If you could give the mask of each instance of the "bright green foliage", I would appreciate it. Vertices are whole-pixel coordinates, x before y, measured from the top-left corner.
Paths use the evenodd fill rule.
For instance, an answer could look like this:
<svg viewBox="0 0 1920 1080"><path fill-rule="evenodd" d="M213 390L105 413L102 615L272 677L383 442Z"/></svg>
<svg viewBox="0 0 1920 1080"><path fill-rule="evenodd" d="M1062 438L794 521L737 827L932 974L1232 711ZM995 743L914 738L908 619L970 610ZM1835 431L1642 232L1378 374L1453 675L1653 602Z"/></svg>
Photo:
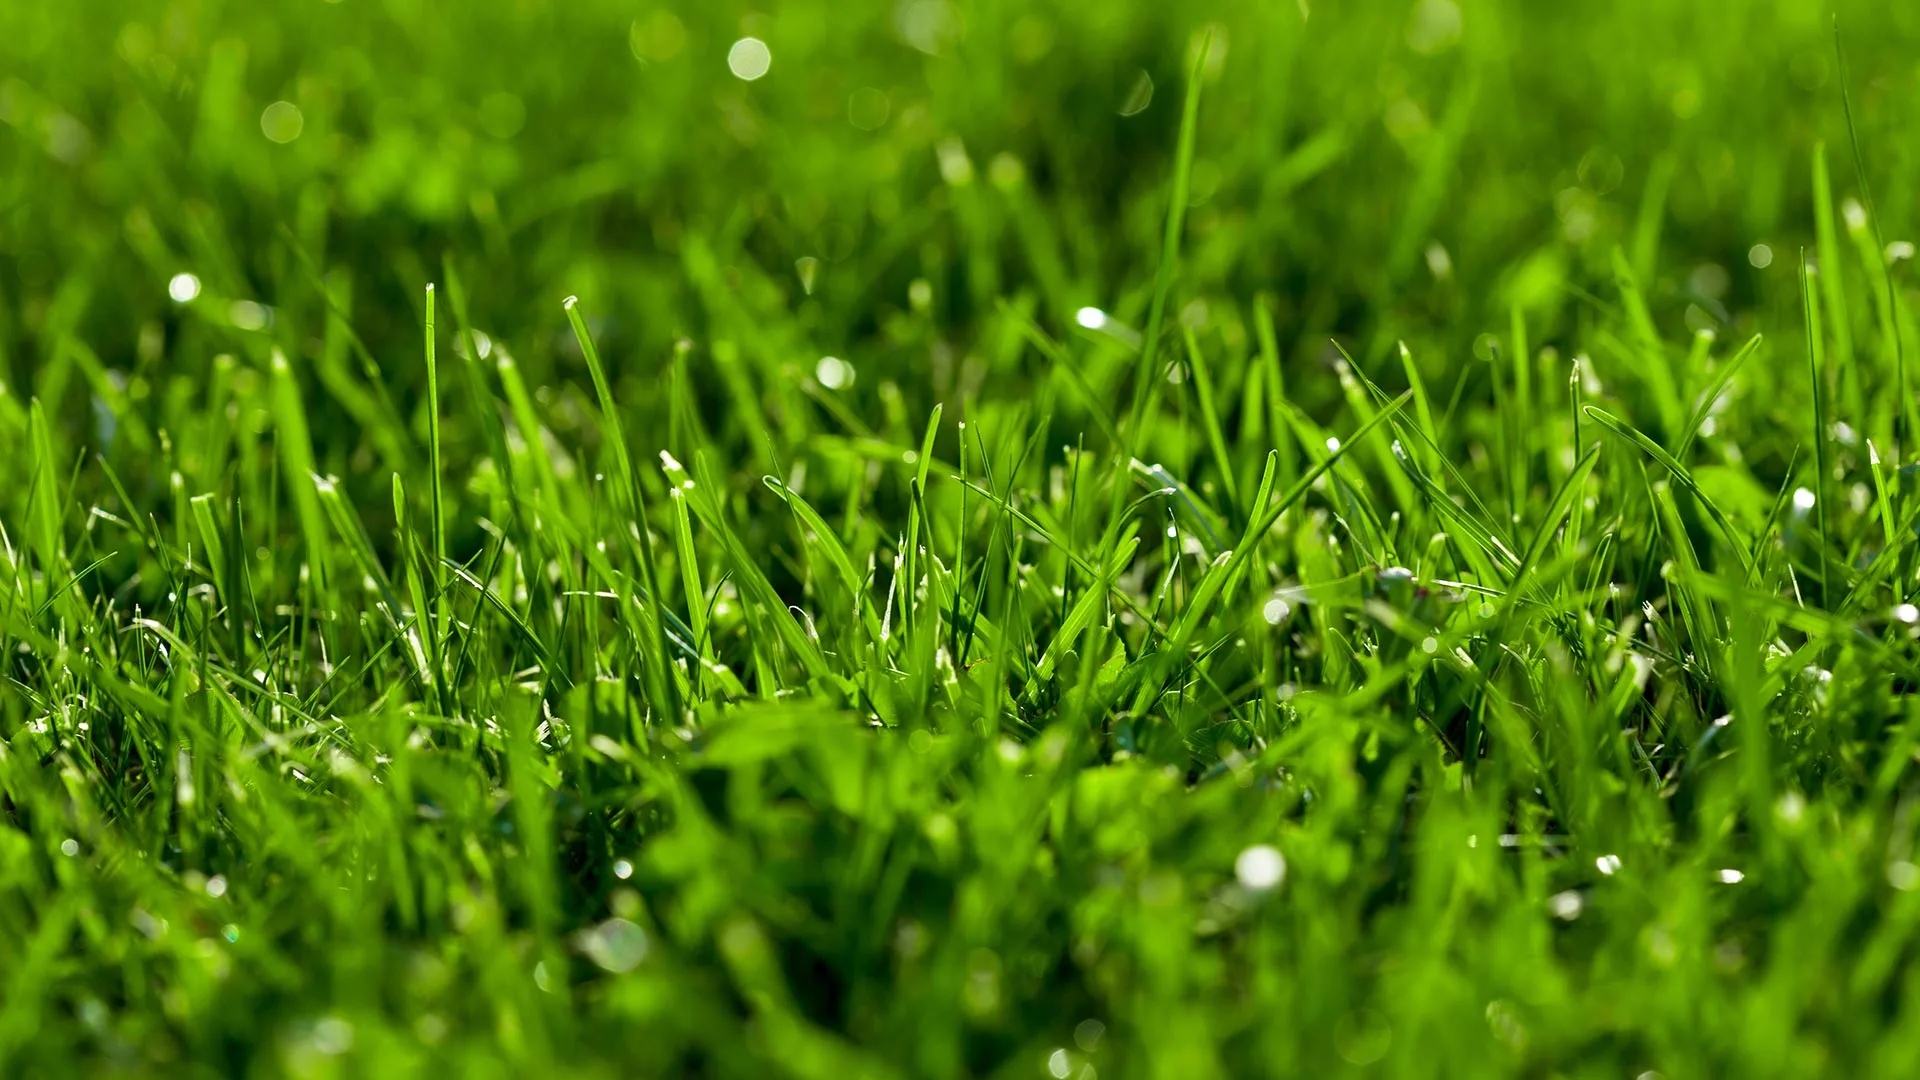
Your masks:
<svg viewBox="0 0 1920 1080"><path fill-rule="evenodd" d="M1920 708L1913 236L1920 171L1920 7L1880 0L1829 7L1807 0L1753 2L796 0L785 2L22 0L0 11L0 1075L595 1077L1896 1076L1920 1074Z"/></svg>

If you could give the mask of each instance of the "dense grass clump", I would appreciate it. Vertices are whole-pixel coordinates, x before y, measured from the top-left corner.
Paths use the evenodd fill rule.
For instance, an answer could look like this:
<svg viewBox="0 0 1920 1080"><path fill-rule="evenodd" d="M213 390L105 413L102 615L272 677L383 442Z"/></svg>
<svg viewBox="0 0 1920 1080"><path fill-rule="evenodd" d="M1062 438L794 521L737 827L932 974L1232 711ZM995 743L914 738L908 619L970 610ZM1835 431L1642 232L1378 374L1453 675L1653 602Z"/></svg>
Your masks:
<svg viewBox="0 0 1920 1080"><path fill-rule="evenodd" d="M1348 3L672 2L79 0L0 5L0 1069L3 1075L1036 1077L1920 1075L1920 642L1920 411L1913 392L1920 8L1869 3L1821 3Z"/></svg>

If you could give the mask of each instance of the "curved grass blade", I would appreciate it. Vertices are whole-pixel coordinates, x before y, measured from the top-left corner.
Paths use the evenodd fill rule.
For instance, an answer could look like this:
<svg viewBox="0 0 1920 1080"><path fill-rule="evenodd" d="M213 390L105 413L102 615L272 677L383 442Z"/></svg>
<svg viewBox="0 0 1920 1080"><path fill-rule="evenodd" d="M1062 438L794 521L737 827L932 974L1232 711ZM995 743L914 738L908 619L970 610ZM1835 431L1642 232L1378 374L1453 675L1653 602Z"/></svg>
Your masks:
<svg viewBox="0 0 1920 1080"><path fill-rule="evenodd" d="M1741 562L1744 569L1750 573L1753 567L1752 554L1729 518L1698 485L1687 468L1644 433L1597 406L1583 406L1584 414L1636 446L1651 459L1669 472L1706 509Z"/></svg>

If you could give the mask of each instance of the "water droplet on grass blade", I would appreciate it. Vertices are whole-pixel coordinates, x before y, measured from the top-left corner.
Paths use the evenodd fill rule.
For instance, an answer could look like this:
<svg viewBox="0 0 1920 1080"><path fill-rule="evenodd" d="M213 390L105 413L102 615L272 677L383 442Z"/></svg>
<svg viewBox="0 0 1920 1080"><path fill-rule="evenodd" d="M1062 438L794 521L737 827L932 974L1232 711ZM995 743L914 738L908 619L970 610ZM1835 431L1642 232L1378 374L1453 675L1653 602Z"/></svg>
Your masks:
<svg viewBox="0 0 1920 1080"><path fill-rule="evenodd" d="M1075 322L1082 329L1108 337L1130 349L1139 349L1141 342L1140 332L1116 319L1108 313L1096 307L1082 307L1075 312Z"/></svg>

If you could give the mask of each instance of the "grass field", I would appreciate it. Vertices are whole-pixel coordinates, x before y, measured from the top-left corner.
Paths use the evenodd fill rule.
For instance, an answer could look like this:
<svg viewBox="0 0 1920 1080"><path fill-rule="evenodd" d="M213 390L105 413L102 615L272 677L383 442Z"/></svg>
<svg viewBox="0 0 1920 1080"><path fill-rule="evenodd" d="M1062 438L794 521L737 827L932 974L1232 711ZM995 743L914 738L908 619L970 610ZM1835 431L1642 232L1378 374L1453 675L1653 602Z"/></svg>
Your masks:
<svg viewBox="0 0 1920 1080"><path fill-rule="evenodd" d="M1106 1078L1297 1076L1654 1078L1920 1075L1920 552L1919 7L1903 3L1431 0L648 2L600 0L71 0L0 7L0 1076Z"/></svg>

